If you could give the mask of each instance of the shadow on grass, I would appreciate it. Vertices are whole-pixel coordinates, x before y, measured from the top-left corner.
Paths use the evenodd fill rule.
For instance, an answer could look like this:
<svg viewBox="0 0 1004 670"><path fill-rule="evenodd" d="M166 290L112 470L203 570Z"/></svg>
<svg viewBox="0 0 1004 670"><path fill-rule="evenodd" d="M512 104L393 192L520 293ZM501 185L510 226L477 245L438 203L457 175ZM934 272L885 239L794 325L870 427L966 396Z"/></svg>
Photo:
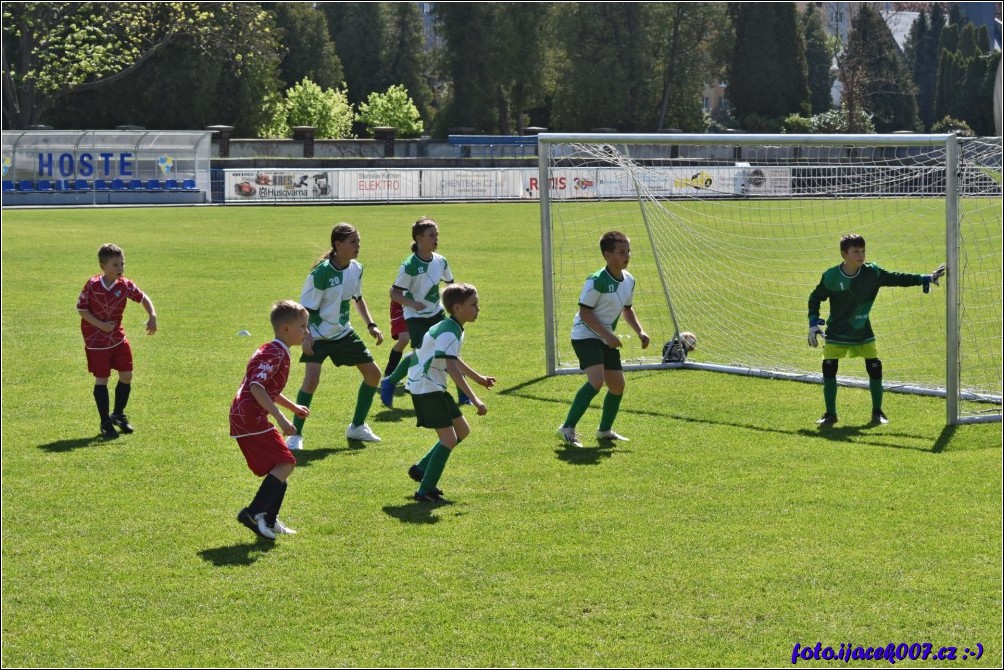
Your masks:
<svg viewBox="0 0 1004 670"><path fill-rule="evenodd" d="M354 455L364 447L365 443L350 440L347 446L342 448L303 449L293 453L297 463L297 467L309 467L313 462L323 460L329 456L341 454L344 455Z"/></svg>
<svg viewBox="0 0 1004 670"><path fill-rule="evenodd" d="M689 423L731 427L751 431L822 439L832 442L843 442L934 453L941 453L947 450L955 436L956 431L954 426L945 427L930 449L920 446L913 446L890 441L896 439L911 440L923 442L931 437L927 434L911 433L893 429L888 425L884 426L868 423L860 426L846 425L794 429L773 428L719 419L705 419L664 412L622 408L621 413L672 419ZM551 378L545 376L533 379L503 390L498 394L567 406L571 403L571 399L556 399L522 391ZM569 455L566 459L564 453L574 451L590 451L590 449L568 447L556 451L560 459L577 464L595 464L603 457L596 455ZM590 458L597 459L591 463Z"/></svg>
<svg viewBox="0 0 1004 670"><path fill-rule="evenodd" d="M555 450L558 459L572 465L598 465L603 461L611 458L615 452L614 448L615 444L611 441L605 440L600 442L598 446L594 447L576 447L566 444ZM616 450L620 453L624 450Z"/></svg>
<svg viewBox="0 0 1004 670"><path fill-rule="evenodd" d="M246 542L234 545L203 550L197 553L202 559L218 567L237 566L245 566L252 565L262 555L275 548L275 543L264 539L260 539L256 542Z"/></svg>
<svg viewBox="0 0 1004 670"><path fill-rule="evenodd" d="M415 501L408 504L393 506L388 505L382 508L387 515L397 519L403 523L418 524L423 524L428 525L437 523L441 520L439 516L432 514L436 510L446 509L454 504L452 502L438 505L424 502L419 502Z"/></svg>
<svg viewBox="0 0 1004 670"><path fill-rule="evenodd" d="M378 423L394 423L408 418L415 419L415 412L411 405L410 399L408 401L408 408L387 408L381 405L379 411L371 412L369 418L372 421Z"/></svg>
<svg viewBox="0 0 1004 670"><path fill-rule="evenodd" d="M95 446L114 441L114 439L108 439L98 436L91 437L61 440L45 444L39 445L38 448L51 453L63 453L86 447Z"/></svg>

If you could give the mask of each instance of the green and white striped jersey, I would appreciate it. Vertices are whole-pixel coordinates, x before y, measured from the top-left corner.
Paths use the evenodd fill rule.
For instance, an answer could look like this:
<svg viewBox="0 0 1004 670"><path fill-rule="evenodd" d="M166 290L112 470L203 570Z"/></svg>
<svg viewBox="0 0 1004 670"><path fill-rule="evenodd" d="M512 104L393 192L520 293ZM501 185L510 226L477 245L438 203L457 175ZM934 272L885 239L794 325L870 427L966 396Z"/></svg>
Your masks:
<svg viewBox="0 0 1004 670"><path fill-rule="evenodd" d="M464 337L464 328L451 317L443 320L432 327L425 335L417 352L416 361L409 367L407 387L411 394L420 394L446 391L448 375L446 367L447 359L459 359Z"/></svg>
<svg viewBox="0 0 1004 670"><path fill-rule="evenodd" d="M300 302L309 312L308 322L312 336L317 339L336 340L346 336L353 331L349 318L351 301L362 297L361 288L363 266L354 260L341 270L335 268L327 258L315 267L306 279L301 294Z"/></svg>
<svg viewBox="0 0 1004 670"><path fill-rule="evenodd" d="M588 276L578 301L580 305L591 309L600 322L614 332L619 318L624 308L632 306L633 295L635 280L629 272L623 271L623 279L619 282L604 268ZM593 339L603 339L587 326L576 311L571 336L572 340Z"/></svg>
<svg viewBox="0 0 1004 670"><path fill-rule="evenodd" d="M423 303L425 307L420 311L415 310L409 306L403 306L404 319L433 317L441 311L439 284L442 282L451 283L454 279L445 257L434 252L431 261L425 262L414 253L404 260L393 285L403 291L406 297Z"/></svg>

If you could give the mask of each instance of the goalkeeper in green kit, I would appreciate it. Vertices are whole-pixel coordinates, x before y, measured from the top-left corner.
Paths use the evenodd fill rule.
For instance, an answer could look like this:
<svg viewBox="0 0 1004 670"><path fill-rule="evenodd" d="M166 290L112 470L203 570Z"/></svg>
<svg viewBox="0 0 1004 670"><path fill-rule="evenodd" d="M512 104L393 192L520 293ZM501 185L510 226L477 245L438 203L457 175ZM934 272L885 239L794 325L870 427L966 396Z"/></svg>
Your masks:
<svg viewBox="0 0 1004 670"><path fill-rule="evenodd" d="M825 412L816 424L831 425L837 423L836 401L838 360L846 356L864 358L872 400L872 423L887 424L888 419L882 410L882 368L869 318L869 313L880 288L884 286L923 286L924 293L929 292L930 283L937 285L946 272L946 265L940 265L930 274L911 274L886 271L875 264L865 262L865 239L858 234L844 235L839 242L843 263L824 272L819 283L808 298L808 317L809 321L808 344L812 347L818 346L818 337L825 338L822 366ZM820 318L820 303L830 300L829 318L825 321ZM827 327L825 334L822 325Z"/></svg>

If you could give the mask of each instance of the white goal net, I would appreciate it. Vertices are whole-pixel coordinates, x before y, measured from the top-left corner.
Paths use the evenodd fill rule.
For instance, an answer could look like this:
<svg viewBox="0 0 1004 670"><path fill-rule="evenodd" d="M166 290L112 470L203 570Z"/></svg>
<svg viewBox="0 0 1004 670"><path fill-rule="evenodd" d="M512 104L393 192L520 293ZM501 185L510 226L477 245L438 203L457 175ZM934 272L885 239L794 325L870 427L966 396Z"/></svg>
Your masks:
<svg viewBox="0 0 1004 670"><path fill-rule="evenodd" d="M950 274L926 296L920 287L883 287L871 312L887 390L947 396L949 423L1001 418L1002 147L1000 138L959 140L951 136L541 135L539 139L541 198L548 374L578 370L569 335L584 278L604 265L598 242L604 231L621 230L632 239L630 271L637 279L634 308L654 343L644 352L625 324L617 329L629 337L622 352L627 368L688 367L819 382L821 351L807 346L807 301L824 271L840 263L839 238L851 232L865 237L868 261L892 271L925 274L947 262ZM663 346L682 330L696 333L699 344L684 362L663 362ZM868 386L863 361L843 359L837 379L846 386Z"/></svg>

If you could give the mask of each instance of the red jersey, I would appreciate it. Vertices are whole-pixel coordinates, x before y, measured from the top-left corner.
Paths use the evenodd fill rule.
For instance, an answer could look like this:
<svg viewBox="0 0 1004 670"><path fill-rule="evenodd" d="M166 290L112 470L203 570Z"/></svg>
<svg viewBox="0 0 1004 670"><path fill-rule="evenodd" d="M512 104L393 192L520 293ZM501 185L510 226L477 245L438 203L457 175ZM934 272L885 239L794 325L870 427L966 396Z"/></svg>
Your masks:
<svg viewBox="0 0 1004 670"><path fill-rule="evenodd" d="M86 349L108 349L120 345L125 339L122 318L127 298L140 303L146 295L132 281L122 277L117 278L110 286L105 287L102 275L96 275L87 281L78 299L77 310L87 310L99 320L115 322L117 327L110 333L106 333L81 318L81 327Z"/></svg>
<svg viewBox="0 0 1004 670"><path fill-rule="evenodd" d="M237 438L264 433L274 429L268 419L268 412L260 405L251 392L251 385L260 385L274 402L285 386L290 369L291 361L290 352L284 343L277 339L260 346L248 362L246 374L232 403L230 411L230 436Z"/></svg>

